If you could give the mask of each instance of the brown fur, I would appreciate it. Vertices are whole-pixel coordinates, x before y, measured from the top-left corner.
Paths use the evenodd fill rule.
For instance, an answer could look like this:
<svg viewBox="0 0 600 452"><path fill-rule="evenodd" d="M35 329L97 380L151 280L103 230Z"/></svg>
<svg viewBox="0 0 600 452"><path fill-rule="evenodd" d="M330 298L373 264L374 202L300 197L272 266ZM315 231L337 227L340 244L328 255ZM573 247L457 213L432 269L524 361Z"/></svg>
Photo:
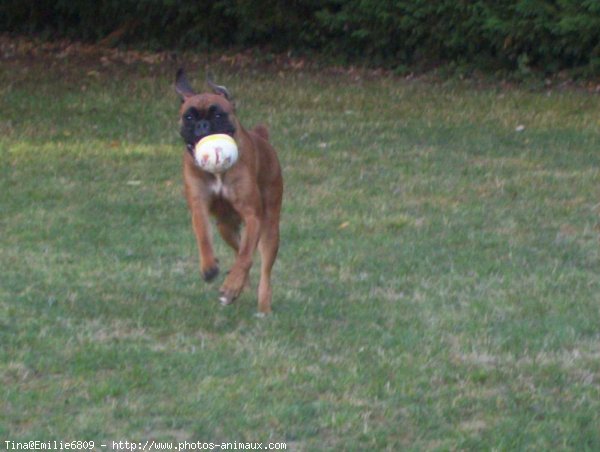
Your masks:
<svg viewBox="0 0 600 452"><path fill-rule="evenodd" d="M214 255L209 214L216 218L218 230L227 244L231 246L237 255L235 261L220 289L222 304L230 304L237 298L246 284L256 248L258 248L261 256L261 273L258 291L258 310L262 313L270 313L272 296L271 281L271 270L277 255L279 244L279 224L283 190L282 174L276 151L268 141L269 135L266 127L262 124L251 130L244 129L235 115L234 107L224 95L208 93L200 94L184 93L180 114L193 106L199 110L206 109L211 105L218 104L228 113L236 129L234 138L238 145L239 159L230 169L217 176L199 169L189 152L184 152L183 165L183 174L185 194L192 218L192 223L198 247L201 273L205 280L211 280L219 273L218 262Z"/></svg>

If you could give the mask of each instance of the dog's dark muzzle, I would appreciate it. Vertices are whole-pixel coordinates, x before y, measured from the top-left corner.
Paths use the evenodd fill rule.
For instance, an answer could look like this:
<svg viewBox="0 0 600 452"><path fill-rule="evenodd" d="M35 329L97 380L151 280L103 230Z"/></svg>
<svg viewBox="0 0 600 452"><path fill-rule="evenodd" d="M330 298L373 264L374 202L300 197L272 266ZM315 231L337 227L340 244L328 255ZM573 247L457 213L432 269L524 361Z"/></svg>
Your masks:
<svg viewBox="0 0 600 452"><path fill-rule="evenodd" d="M194 129L194 133L196 137L200 138L205 136L209 134L210 133L211 125L209 121L205 120L202 120L197 122Z"/></svg>

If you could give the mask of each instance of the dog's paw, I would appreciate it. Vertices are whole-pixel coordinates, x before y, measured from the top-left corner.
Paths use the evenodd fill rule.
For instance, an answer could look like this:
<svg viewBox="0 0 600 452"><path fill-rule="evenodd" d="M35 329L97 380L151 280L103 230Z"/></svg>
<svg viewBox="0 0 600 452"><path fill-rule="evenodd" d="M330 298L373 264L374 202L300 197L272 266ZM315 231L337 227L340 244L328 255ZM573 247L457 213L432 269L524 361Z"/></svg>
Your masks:
<svg viewBox="0 0 600 452"><path fill-rule="evenodd" d="M247 283L248 277L248 269L243 269L235 265L227 275L220 289L220 295L219 300L222 305L228 305L234 302L239 296Z"/></svg>
<svg viewBox="0 0 600 452"><path fill-rule="evenodd" d="M224 306L229 305L235 301L240 295L244 286L242 281L242 284L233 284L225 278L223 285L219 291L219 302Z"/></svg>
<svg viewBox="0 0 600 452"><path fill-rule="evenodd" d="M226 306L231 304L238 298L241 293L242 288L232 287L225 284L219 289L219 301L221 305Z"/></svg>
<svg viewBox="0 0 600 452"><path fill-rule="evenodd" d="M240 293L240 290L230 289L228 289L224 287L222 287L219 291L219 301L222 306L227 306L233 303L238 297Z"/></svg>
<svg viewBox="0 0 600 452"><path fill-rule="evenodd" d="M216 265L214 266L202 271L202 277L206 282L210 282L212 281L218 276L219 272L219 267Z"/></svg>
<svg viewBox="0 0 600 452"><path fill-rule="evenodd" d="M219 301L222 306L227 306L231 304L235 301L235 298L230 295L232 294L226 295L228 294L221 293L219 297Z"/></svg>

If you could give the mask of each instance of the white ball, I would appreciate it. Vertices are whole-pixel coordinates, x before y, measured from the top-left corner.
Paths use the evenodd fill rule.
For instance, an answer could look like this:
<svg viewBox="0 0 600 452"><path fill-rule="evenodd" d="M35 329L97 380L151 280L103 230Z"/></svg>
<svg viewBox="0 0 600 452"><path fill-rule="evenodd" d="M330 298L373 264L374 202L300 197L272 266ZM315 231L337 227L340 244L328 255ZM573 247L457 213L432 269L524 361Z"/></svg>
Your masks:
<svg viewBox="0 0 600 452"><path fill-rule="evenodd" d="M224 134L213 134L205 137L196 144L194 151L194 157L197 165L204 170L213 173L220 173L225 171L235 164L238 158L238 148L234 139L228 135Z"/></svg>

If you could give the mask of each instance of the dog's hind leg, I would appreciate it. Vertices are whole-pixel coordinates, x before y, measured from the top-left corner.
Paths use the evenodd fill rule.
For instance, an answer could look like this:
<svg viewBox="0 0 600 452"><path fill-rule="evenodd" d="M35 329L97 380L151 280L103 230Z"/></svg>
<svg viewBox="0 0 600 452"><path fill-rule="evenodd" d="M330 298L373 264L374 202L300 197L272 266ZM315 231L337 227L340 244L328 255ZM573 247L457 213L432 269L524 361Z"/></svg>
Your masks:
<svg viewBox="0 0 600 452"><path fill-rule="evenodd" d="M222 237L227 244L233 249L236 254L239 252L240 240L240 225L225 221L217 221L217 227Z"/></svg>
<svg viewBox="0 0 600 452"><path fill-rule="evenodd" d="M234 251L237 254L239 250L241 238L240 234L241 224L241 218L233 208L230 203L221 199L215 199L211 205L211 213L215 216L217 227L223 239Z"/></svg>
<svg viewBox="0 0 600 452"><path fill-rule="evenodd" d="M258 246L261 257L261 270L260 281L258 291L258 311L262 314L266 314L271 312L272 291L271 282L271 271L277 256L279 245L279 218L269 218L264 224ZM280 215L277 211L277 217Z"/></svg>

